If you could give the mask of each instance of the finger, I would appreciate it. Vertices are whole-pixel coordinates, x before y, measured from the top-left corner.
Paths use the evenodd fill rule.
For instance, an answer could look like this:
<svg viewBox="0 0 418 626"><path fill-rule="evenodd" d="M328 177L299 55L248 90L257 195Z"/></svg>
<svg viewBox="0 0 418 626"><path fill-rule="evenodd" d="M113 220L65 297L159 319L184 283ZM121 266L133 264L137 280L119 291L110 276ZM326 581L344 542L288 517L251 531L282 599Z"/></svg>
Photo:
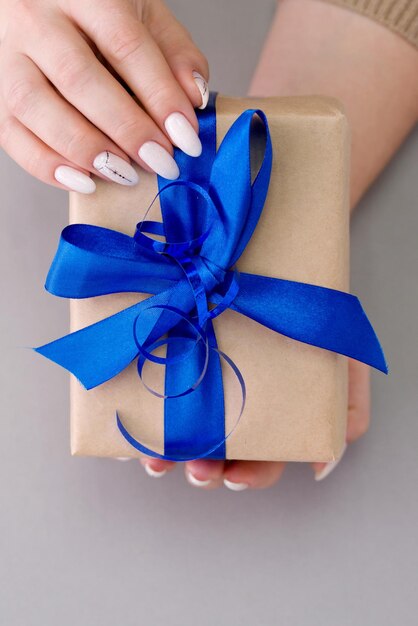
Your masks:
<svg viewBox="0 0 418 626"><path fill-rule="evenodd" d="M82 171L46 145L16 119L7 115L2 105L0 113L0 144L6 153L27 172L41 181L59 188L88 194L95 191L96 186L87 171Z"/></svg>
<svg viewBox="0 0 418 626"><path fill-rule="evenodd" d="M74 16L78 24L96 44L98 48L111 65L130 87L146 110L160 128L165 130L173 143L190 156L200 156L202 148L198 134L198 122L191 102L174 76L161 51L144 24L138 20L133 7L122 11L119 0L100 0L101 20L97 19L98 6L96 2L90 2L83 5L82 11L75 12Z"/></svg>
<svg viewBox="0 0 418 626"><path fill-rule="evenodd" d="M47 41L41 46L29 43L24 51L33 61L67 101L95 126L114 142L122 151L139 164L158 173L167 178L177 178L179 169L172 156L172 146L166 136L119 83L96 58L88 45L68 19L60 18L59 25L52 26ZM141 151L142 157L138 153L145 145L145 152ZM104 166L100 161L95 166Z"/></svg>
<svg viewBox="0 0 418 626"><path fill-rule="evenodd" d="M241 491L248 488L259 489L270 487L276 483L280 478L284 470L285 464L281 462L247 461L231 461L226 464L224 475L224 485L228 488L234 491Z"/></svg>
<svg viewBox="0 0 418 626"><path fill-rule="evenodd" d="M166 473L174 470L177 464L175 462L167 461L151 457L142 454L139 460L141 464L144 468L149 477L163 477Z"/></svg>
<svg viewBox="0 0 418 626"><path fill-rule="evenodd" d="M194 106L201 109L206 107L209 96L208 80L209 76L209 67L206 58L194 43L189 34L182 24L178 22L166 5L160 0L155 0L150 5L146 18L146 24L151 34L161 50L173 74Z"/></svg>
<svg viewBox="0 0 418 626"><path fill-rule="evenodd" d="M349 359L348 363L349 373L348 404L346 442L351 443L358 439L366 433L369 427L370 419L370 367L367 365L353 359ZM339 458L335 461L328 463L316 463L312 464L314 471L316 480L319 481L328 476L335 468L341 460L346 450L347 444L345 444Z"/></svg>
<svg viewBox="0 0 418 626"><path fill-rule="evenodd" d="M2 94L9 112L53 150L81 168L94 172L104 178L109 178L122 185L135 185L138 181L138 175L129 162L129 158L112 142L59 95L48 82L33 61L24 55L16 54L7 64L7 72L2 81ZM99 170L93 166L100 161L100 155L110 154L109 158L113 167Z"/></svg>
<svg viewBox="0 0 418 626"><path fill-rule="evenodd" d="M184 467L186 480L193 486L205 489L214 489L221 486L223 479L224 461L210 460L199 459L197 460L186 462Z"/></svg>

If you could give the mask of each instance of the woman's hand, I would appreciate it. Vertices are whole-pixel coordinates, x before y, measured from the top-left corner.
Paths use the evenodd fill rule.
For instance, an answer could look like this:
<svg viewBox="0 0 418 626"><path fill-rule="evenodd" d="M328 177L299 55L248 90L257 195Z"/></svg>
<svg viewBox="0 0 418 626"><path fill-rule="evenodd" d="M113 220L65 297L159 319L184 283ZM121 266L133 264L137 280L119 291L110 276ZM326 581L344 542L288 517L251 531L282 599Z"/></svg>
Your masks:
<svg viewBox="0 0 418 626"><path fill-rule="evenodd" d="M90 173L123 185L135 185L139 178L130 160L169 179L177 178L179 170L172 156L174 144L190 156L198 156L201 151L195 107L205 108L208 96L208 67L206 59L194 44L186 30L173 16L161 0L2 0L0 10L0 145L15 161L31 174L49 184L90 194L96 189Z"/></svg>
<svg viewBox="0 0 418 626"><path fill-rule="evenodd" d="M280 479L286 463L279 462L195 460L184 464L185 475L191 485L205 489L213 489L224 485L233 491L241 491L248 488L260 489L270 487ZM349 388L346 441L351 443L366 433L369 425L370 407L370 371L368 366L353 360L349 360ZM141 462L150 476L158 477L173 469L177 464L143 456ZM319 463L312 464L316 480L320 480L328 475L339 461L327 464Z"/></svg>

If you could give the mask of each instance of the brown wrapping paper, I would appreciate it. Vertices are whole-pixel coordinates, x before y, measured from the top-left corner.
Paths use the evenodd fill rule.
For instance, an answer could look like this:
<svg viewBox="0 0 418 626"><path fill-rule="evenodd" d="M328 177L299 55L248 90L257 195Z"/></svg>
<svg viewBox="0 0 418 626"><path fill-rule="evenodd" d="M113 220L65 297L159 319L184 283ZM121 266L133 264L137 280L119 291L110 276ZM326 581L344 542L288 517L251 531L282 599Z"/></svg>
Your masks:
<svg viewBox="0 0 418 626"><path fill-rule="evenodd" d="M305 282L348 291L349 246L348 173L348 131L346 118L339 103L332 98L302 97L236 99L217 96L217 122L218 144L239 114L247 108L262 108L268 117L274 152L273 170L266 204L256 230L238 263L238 269L242 271ZM347 406L347 359L342 356L286 338L231 310L227 310L214 320L215 329L220 349L230 356L240 368L247 386L247 402L239 425L226 444L227 459L298 461L332 461L340 455L345 437ZM113 457L136 457L140 454L124 440L116 425L115 414L117 409L131 433L143 443L159 452L163 452L163 401L148 392L139 379L134 362L113 380L87 392L75 378L71 376L71 454ZM132 234L157 191L157 177L140 170L140 183L135 187L124 187L96 178L97 192L91 195L70 193L70 222L90 223ZM75 330L104 318L145 298L147 294L115 294L71 302L71 330ZM240 389L230 369L223 363L227 433L235 422L241 398ZM164 367L147 363L145 375L154 388L163 389ZM159 209L157 201L148 219L159 219Z"/></svg>

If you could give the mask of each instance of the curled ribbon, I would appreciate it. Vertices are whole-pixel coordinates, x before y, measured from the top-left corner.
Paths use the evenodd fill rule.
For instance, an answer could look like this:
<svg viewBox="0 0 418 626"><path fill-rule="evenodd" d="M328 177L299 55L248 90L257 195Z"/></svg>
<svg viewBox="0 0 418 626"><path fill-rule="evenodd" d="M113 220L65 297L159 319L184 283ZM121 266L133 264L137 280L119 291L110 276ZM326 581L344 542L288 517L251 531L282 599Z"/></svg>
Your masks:
<svg viewBox="0 0 418 626"><path fill-rule="evenodd" d="M68 298L84 298L119 292L138 292L154 294L147 299L94 324L40 347L36 351L67 369L88 389L113 378L137 358L138 373L149 391L164 399L164 454L159 454L137 441L128 431L118 414L116 418L120 432L131 445L153 457L178 461L200 458L225 458L225 442L237 425L245 405L245 382L235 362L218 348L212 320L228 308L293 339L354 358L387 373L387 366L380 344L358 299L353 295L324 287L236 271L235 266L256 228L267 195L272 163L272 148L267 119L262 111L250 109L239 115L216 152L216 133L215 94L211 94L207 108L199 113L200 135L204 147L200 158L192 158L178 151L174 154L183 176L172 183L158 177L162 223L142 219L133 237L108 229L86 224L73 224L64 229L46 281L46 289L55 295ZM221 358L232 368L242 390L242 404L233 429L226 436ZM156 392L143 381L143 369L146 359L165 365L165 393ZM259 118L265 142L263 159L255 180L251 180L251 146L258 129L253 123L254 116ZM153 351L166 344L166 357L156 356ZM166 241L157 241L148 235L164 236Z"/></svg>

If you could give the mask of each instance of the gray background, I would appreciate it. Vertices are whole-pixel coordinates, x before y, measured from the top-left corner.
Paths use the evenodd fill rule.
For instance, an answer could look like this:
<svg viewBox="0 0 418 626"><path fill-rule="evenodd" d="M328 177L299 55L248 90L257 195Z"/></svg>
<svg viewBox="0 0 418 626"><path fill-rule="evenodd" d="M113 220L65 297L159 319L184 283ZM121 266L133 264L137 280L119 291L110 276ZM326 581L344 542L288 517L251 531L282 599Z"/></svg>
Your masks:
<svg viewBox="0 0 418 626"><path fill-rule="evenodd" d="M352 288L361 298L385 346L392 372L389 378L376 374L373 379L373 423L368 435L350 448L338 469L322 483L314 483L310 466L291 464L276 488L261 492L200 491L187 485L180 470L160 480L150 480L136 462L71 458L69 452L68 379L65 372L24 348L67 333L67 303L44 293L42 286L61 228L67 223L66 194L33 180L4 154L0 154L2 217L0 233L1 303L1 385L2 427L0 441L1 514L0 525L0 623L9 626L137 625L143 620L155 626L169 623L178 626L221 624L264 625L274 624L334 626L416 624L418 543L417 460L417 375L418 335L416 331L418 247L417 177L418 133L414 133L363 202L353 224ZM212 87L235 95L245 92L274 9L274 0L257 5L251 0L173 0L169 2L211 59Z"/></svg>

